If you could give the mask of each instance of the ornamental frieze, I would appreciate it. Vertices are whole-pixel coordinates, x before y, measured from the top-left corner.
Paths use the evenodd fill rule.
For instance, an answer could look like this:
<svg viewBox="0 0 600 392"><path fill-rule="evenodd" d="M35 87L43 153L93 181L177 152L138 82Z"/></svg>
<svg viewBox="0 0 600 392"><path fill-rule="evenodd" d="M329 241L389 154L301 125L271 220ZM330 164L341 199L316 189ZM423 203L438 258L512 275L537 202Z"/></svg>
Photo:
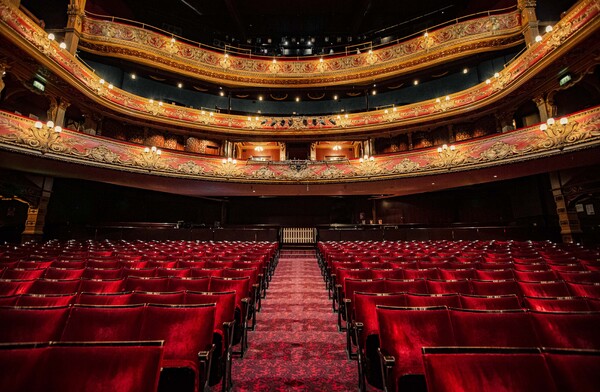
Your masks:
<svg viewBox="0 0 600 392"><path fill-rule="evenodd" d="M37 155L46 159L70 162L111 169L156 175L218 181L258 183L339 182L358 182L371 180L423 176L448 171L464 171L511 163L516 159L522 160L549 157L568 151L600 147L600 106L589 110L537 125L473 140L432 148L400 152L361 159L354 159L342 161L313 161L307 160L275 162L240 161L171 150L161 150L82 133L45 124L20 116L0 111L0 149L31 155Z"/></svg>
<svg viewBox="0 0 600 392"><path fill-rule="evenodd" d="M515 45L522 41L520 15L518 10L502 14L490 15L463 21L429 32L424 36L404 40L382 48L376 48L362 53L299 59L280 58L274 62L271 57L243 56L198 44L194 45L139 27L101 19L89 15L84 17L80 47L85 50L112 56L127 57L134 61L138 59L160 64L174 72L184 72L225 84L234 82L238 85L277 87L308 85L315 86L357 82L366 78L371 80L374 76L387 77L426 63L430 65L432 61L446 61L449 54L465 55L482 50Z"/></svg>

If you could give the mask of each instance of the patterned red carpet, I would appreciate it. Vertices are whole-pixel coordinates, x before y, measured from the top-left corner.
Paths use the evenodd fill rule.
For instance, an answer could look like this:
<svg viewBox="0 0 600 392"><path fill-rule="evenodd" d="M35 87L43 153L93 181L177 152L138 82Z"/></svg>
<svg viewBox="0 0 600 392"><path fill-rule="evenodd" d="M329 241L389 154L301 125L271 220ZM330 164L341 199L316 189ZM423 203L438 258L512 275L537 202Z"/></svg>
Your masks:
<svg viewBox="0 0 600 392"><path fill-rule="evenodd" d="M358 388L356 362L347 360L345 353L345 335L336 330L336 316L331 309L331 304L319 269L314 251L288 251L282 250L280 259L258 319L256 331L249 333L249 348L243 360L234 357L233 372L234 391L353 391Z"/></svg>

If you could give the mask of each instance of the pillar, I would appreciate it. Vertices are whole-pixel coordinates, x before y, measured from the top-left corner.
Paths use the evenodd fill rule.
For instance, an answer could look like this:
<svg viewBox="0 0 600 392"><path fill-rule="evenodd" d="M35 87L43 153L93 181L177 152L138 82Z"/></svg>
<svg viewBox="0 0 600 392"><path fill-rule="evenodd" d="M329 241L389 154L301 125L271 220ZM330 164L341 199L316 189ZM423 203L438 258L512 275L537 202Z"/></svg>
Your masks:
<svg viewBox="0 0 600 392"><path fill-rule="evenodd" d="M548 118L556 116L556 107L553 100L549 94L544 94L533 99L533 100L537 107L539 112L541 122L545 122Z"/></svg>
<svg viewBox="0 0 600 392"><path fill-rule="evenodd" d="M523 29L523 34L527 45L531 45L535 43L535 37L539 35L538 22L535 9L536 7L536 0L518 0L518 7L521 12L522 25Z"/></svg>
<svg viewBox="0 0 600 392"><path fill-rule="evenodd" d="M28 209L27 218L25 224L25 228L22 234L22 241L24 242L32 240L41 240L43 237L46 213L52 190L53 182L53 177L42 177L37 181L40 187L40 195L38 204L34 206L30 205Z"/></svg>
<svg viewBox="0 0 600 392"><path fill-rule="evenodd" d="M8 65L5 63L0 63L0 93L2 92L5 86L4 80L3 80L5 75L8 68Z"/></svg>
<svg viewBox="0 0 600 392"><path fill-rule="evenodd" d="M408 150L413 150L413 143L412 136L412 132L408 132L407 134L408 142Z"/></svg>
<svg viewBox="0 0 600 392"><path fill-rule="evenodd" d="M560 172L550 172L550 178L553 197L555 202L561 230L561 235L563 243L571 243L576 242L581 232L580 223L576 212L568 210L563 191L562 182Z"/></svg>
<svg viewBox="0 0 600 392"><path fill-rule="evenodd" d="M495 113L495 117L497 126L497 131L504 133L511 130L514 130L513 122L514 120L514 111L501 110L503 111Z"/></svg>
<svg viewBox="0 0 600 392"><path fill-rule="evenodd" d="M315 161L316 159L316 148L317 144L318 143L314 142L310 144L310 160Z"/></svg>
<svg viewBox="0 0 600 392"><path fill-rule="evenodd" d="M74 55L77 49L82 29L82 23L84 15L86 0L70 0L67 13L68 17L67 24L65 31L65 42L67 46L67 50Z"/></svg>
<svg viewBox="0 0 600 392"><path fill-rule="evenodd" d="M448 143L451 143L455 142L455 137L453 129L453 124L449 124L447 125L448 135Z"/></svg>
<svg viewBox="0 0 600 392"><path fill-rule="evenodd" d="M287 155L286 147L286 143L282 142L279 144L280 150L280 161L284 161L287 160L286 153Z"/></svg>

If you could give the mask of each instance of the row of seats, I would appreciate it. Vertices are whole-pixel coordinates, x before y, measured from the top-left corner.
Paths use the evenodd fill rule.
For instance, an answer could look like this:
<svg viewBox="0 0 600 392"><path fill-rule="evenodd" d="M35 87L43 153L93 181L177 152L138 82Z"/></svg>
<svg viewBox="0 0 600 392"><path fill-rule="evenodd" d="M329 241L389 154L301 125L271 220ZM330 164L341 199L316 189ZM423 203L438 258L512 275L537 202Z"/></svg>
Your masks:
<svg viewBox="0 0 600 392"><path fill-rule="evenodd" d="M36 392L54 391L69 392L89 391L140 392L157 392L164 353L163 341L130 341L128 342L54 342L14 344L8 343L0 344L0 383L3 392L19 392L23 391Z"/></svg>
<svg viewBox="0 0 600 392"><path fill-rule="evenodd" d="M93 341L102 342L164 340L164 356L161 367L167 368L192 370L194 375L193 383L195 391L206 388L214 348L213 335L215 327L216 303L209 304L163 305L154 304L119 306L91 306L77 305L70 307L45 307L41 308L21 307L0 307L0 342L20 342L74 341L81 342ZM184 378L179 375L178 380Z"/></svg>
<svg viewBox="0 0 600 392"><path fill-rule="evenodd" d="M423 380L424 370L422 351L423 347L451 346L468 347L544 347L600 350L600 336L597 332L600 325L600 312L567 312L481 311L450 309L446 307L420 308L409 308L377 305L376 309L384 383L386 390L402 390L402 384L406 382L413 383L417 380ZM363 340L361 326L357 330L358 341ZM359 346L359 357L363 352L363 348Z"/></svg>
<svg viewBox="0 0 600 392"><path fill-rule="evenodd" d="M600 383L600 350L572 350L528 348L504 348L484 349L445 347L423 349L423 358L427 390L431 392L465 392L475 390L505 392L526 392L533 391L564 392L596 392Z"/></svg>

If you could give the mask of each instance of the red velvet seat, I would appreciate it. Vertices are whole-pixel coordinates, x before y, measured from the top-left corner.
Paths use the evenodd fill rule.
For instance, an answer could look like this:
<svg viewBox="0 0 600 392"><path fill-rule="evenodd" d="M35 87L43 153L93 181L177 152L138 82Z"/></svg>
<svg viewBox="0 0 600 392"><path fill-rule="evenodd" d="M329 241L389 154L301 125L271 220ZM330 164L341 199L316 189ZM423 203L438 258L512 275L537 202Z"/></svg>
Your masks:
<svg viewBox="0 0 600 392"><path fill-rule="evenodd" d="M169 290L169 278L163 277L153 278L155 277L137 277L131 276L126 279L125 284L125 289L128 291L137 291L160 292L165 292Z"/></svg>
<svg viewBox="0 0 600 392"><path fill-rule="evenodd" d="M600 272L596 271L557 271L558 276L563 280L567 282L574 283L600 283Z"/></svg>
<svg viewBox="0 0 600 392"><path fill-rule="evenodd" d="M194 370L195 391L204 390L208 383L208 365L211 359L213 348L213 332L216 307L213 303L209 305L148 305L145 309L141 326L140 335L140 340L164 340L164 368L188 368Z"/></svg>
<svg viewBox="0 0 600 392"><path fill-rule="evenodd" d="M592 349L596 350L600 349L600 335L598 332L600 329L600 312L539 312L531 311L535 328L542 347Z"/></svg>
<svg viewBox="0 0 600 392"><path fill-rule="evenodd" d="M50 279L71 280L76 279L80 279L82 276L85 270L84 268L78 269L65 268L61 268L50 267L46 271L43 278Z"/></svg>
<svg viewBox="0 0 600 392"><path fill-rule="evenodd" d="M445 280L460 280L473 279L475 276L475 269L471 268L465 269L444 269L440 268L439 273L440 279Z"/></svg>
<svg viewBox="0 0 600 392"><path fill-rule="evenodd" d="M75 305L72 310L61 337L61 341L121 341L146 340L140 336L140 329L142 325L142 318L144 311L144 307L140 305L106 306Z"/></svg>
<svg viewBox="0 0 600 392"><path fill-rule="evenodd" d="M600 283L571 283L567 283L569 290L572 295L597 299L600 299Z"/></svg>
<svg viewBox="0 0 600 392"><path fill-rule="evenodd" d="M354 327L355 339L357 346L357 350L359 374L359 382L363 386L366 379L371 385L382 388L381 371L377 351L379 347L379 326L377 318L376 305L401 306L406 306L406 294L402 293L370 293L354 292ZM351 342L347 339L347 351L352 352Z"/></svg>
<svg viewBox="0 0 600 392"><path fill-rule="evenodd" d="M90 279L101 279L105 280L116 279L120 279L122 276L122 268L91 268L87 267L83 274L83 278Z"/></svg>
<svg viewBox="0 0 600 392"><path fill-rule="evenodd" d="M524 297L523 302L525 308L537 311L557 311L561 312L578 311L585 311L594 310L589 308L588 303L584 298L578 297L561 297L557 298L547 297Z"/></svg>
<svg viewBox="0 0 600 392"><path fill-rule="evenodd" d="M179 260L177 264L177 268L205 268L205 266L206 262L204 261L189 259L191 260Z"/></svg>
<svg viewBox="0 0 600 392"><path fill-rule="evenodd" d="M12 306L16 305L17 302L20 296L21 295L10 295L6 296L0 296L0 306Z"/></svg>
<svg viewBox="0 0 600 392"><path fill-rule="evenodd" d="M471 295L460 295L461 306L463 309L480 310L508 310L521 309L521 305L518 296L514 295L489 296Z"/></svg>
<svg viewBox="0 0 600 392"><path fill-rule="evenodd" d="M406 307L429 307L444 306L456 308L460 308L461 304L459 296L457 293L426 294L414 294L408 293L406 296Z"/></svg>
<svg viewBox="0 0 600 392"><path fill-rule="evenodd" d="M224 375L226 385L225 390L227 390L227 386L231 385L231 358L233 342L233 329L235 321L235 291L223 292L197 292L189 291L185 293L185 304L207 304L216 303L216 308L213 341L215 345L215 356L213 360L210 378L210 384L212 385L218 382Z"/></svg>
<svg viewBox="0 0 600 392"><path fill-rule="evenodd" d="M247 346L247 336L248 326L247 322L250 315L250 300L249 296L250 284L250 278L233 278L211 277L208 291L213 292L219 292L236 291L236 312L239 316L236 315L236 322L234 334L234 345L241 343L241 348L240 355L243 355Z"/></svg>
<svg viewBox="0 0 600 392"><path fill-rule="evenodd" d="M79 269L86 268L87 261L78 261L62 260L58 260L53 262L52 263L50 267L50 268L65 269Z"/></svg>
<svg viewBox="0 0 600 392"><path fill-rule="evenodd" d="M488 281L476 280L471 280L471 286L473 290L473 294L478 295L494 296L499 295L520 295L519 287L516 281L512 280L492 280Z"/></svg>
<svg viewBox="0 0 600 392"><path fill-rule="evenodd" d="M530 271L551 271L551 268L545 263L538 263L526 264L514 263L512 268L516 271L521 271L525 272Z"/></svg>
<svg viewBox="0 0 600 392"><path fill-rule="evenodd" d="M404 292L409 293L428 294L428 290L426 282L424 279L408 279L400 280L390 279L386 279L384 284L386 292Z"/></svg>
<svg viewBox="0 0 600 392"><path fill-rule="evenodd" d="M65 306L58 307L0 307L0 342L45 342L59 339L63 330L69 314L69 307Z"/></svg>
<svg viewBox="0 0 600 392"><path fill-rule="evenodd" d="M555 272L550 270L534 271L524 271L514 270L515 280L522 281L536 282L543 281L554 281L558 278Z"/></svg>
<svg viewBox="0 0 600 392"><path fill-rule="evenodd" d="M37 392L48 391L50 390L45 380L37 376L46 362L46 358L48 354L48 345L39 343L0 343L0 381L0 385L3 392L21 392L26 391Z"/></svg>
<svg viewBox="0 0 600 392"><path fill-rule="evenodd" d="M228 261L223 261L207 260L205 263L205 268L214 269L219 269L232 268L234 264L234 260Z"/></svg>
<svg viewBox="0 0 600 392"><path fill-rule="evenodd" d="M76 299L76 294L23 294L18 297L16 304L18 306L27 306L42 307L47 306L51 307L62 306L66 306L75 303Z"/></svg>
<svg viewBox="0 0 600 392"><path fill-rule="evenodd" d="M79 292L102 293L114 293L123 291L125 288L125 279L113 279L109 280L93 279L81 279L80 283Z"/></svg>
<svg viewBox="0 0 600 392"><path fill-rule="evenodd" d="M430 268L426 269L404 270L405 279L439 279L439 273L437 268Z"/></svg>
<svg viewBox="0 0 600 392"><path fill-rule="evenodd" d="M450 316L457 346L506 347L537 347L539 344L530 316L523 310L467 310L451 309Z"/></svg>
<svg viewBox="0 0 600 392"><path fill-rule="evenodd" d="M179 305L184 304L184 291L172 292L150 292L134 291L130 298L130 304L158 304L175 305Z"/></svg>
<svg viewBox="0 0 600 392"><path fill-rule="evenodd" d="M210 281L209 277L196 278L184 277L172 277L169 281L169 291L191 290L192 291L208 291Z"/></svg>
<svg viewBox="0 0 600 392"><path fill-rule="evenodd" d="M163 351L163 343L159 341L147 341L143 342L127 342L97 343L93 342L77 343L70 343L64 342L50 344L48 355L36 372L36 376L45 386L45 390L67 392L90 391L105 391L126 392L135 390L148 392L156 391L162 363Z"/></svg>
<svg viewBox="0 0 600 392"><path fill-rule="evenodd" d="M36 279L41 278L44 274L46 270L45 268L12 268L10 269L6 269L2 275L2 279L21 280L25 280Z"/></svg>
<svg viewBox="0 0 600 392"><path fill-rule="evenodd" d="M485 269L481 270L476 270L474 279L481 280L510 280L514 279L514 274L513 269Z"/></svg>
<svg viewBox="0 0 600 392"><path fill-rule="evenodd" d="M471 294L472 290L470 284L468 280L437 280L429 279L426 281L428 288L428 292L431 294Z"/></svg>
<svg viewBox="0 0 600 392"><path fill-rule="evenodd" d="M537 349L504 349L496 348L492 350L484 348L425 348L423 358L428 392L469 392L474 391L515 392L527 392L536 391L559 392L555 386L550 372L543 357Z"/></svg>
<svg viewBox="0 0 600 392"><path fill-rule="evenodd" d="M77 303L83 305L127 305L131 303L130 299L131 299L132 292L101 293L95 293L81 292L77 298Z"/></svg>
<svg viewBox="0 0 600 392"><path fill-rule="evenodd" d="M113 269L120 268L122 267L120 262L116 259L88 259L86 266L87 268L102 269Z"/></svg>
<svg viewBox="0 0 600 392"><path fill-rule="evenodd" d="M121 272L122 276L126 278L131 277L140 278L144 277L147 278L151 278L156 276L156 268L134 268L124 267Z"/></svg>
<svg viewBox="0 0 600 392"><path fill-rule="evenodd" d="M566 392L596 392L600 383L600 351L594 350L573 350L545 349L543 352L546 362L554 380L558 390Z"/></svg>
<svg viewBox="0 0 600 392"><path fill-rule="evenodd" d="M338 313L338 330L345 330L352 319L353 311L353 300L354 292L358 291L363 292L371 292L380 293L385 291L384 280L382 279L356 279L346 278L344 284L344 285L338 285L337 297L340 302L340 310ZM346 322L346 326L342 328L342 317Z"/></svg>
<svg viewBox="0 0 600 392"><path fill-rule="evenodd" d="M32 285L27 292L29 294L69 294L78 292L80 285L80 280L78 279L63 280L47 279L36 279Z"/></svg>
<svg viewBox="0 0 600 392"><path fill-rule="evenodd" d="M412 384L420 382L412 379L421 379L424 374L424 366L421 352L423 347L450 346L455 345L451 322L447 308L398 308L382 306L377 306L377 312L381 350L385 360L384 366L388 391L402 390L402 385L409 382ZM392 356L394 360L393 364L387 356Z"/></svg>
<svg viewBox="0 0 600 392"><path fill-rule="evenodd" d="M33 284L35 280L34 279L24 280L14 280L0 279L0 295L5 296L19 295L28 292Z"/></svg>
<svg viewBox="0 0 600 392"><path fill-rule="evenodd" d="M563 281L545 281L541 282L518 282L520 290L523 296L538 297L566 297L571 295L570 291L566 285Z"/></svg>
<svg viewBox="0 0 600 392"><path fill-rule="evenodd" d="M573 272L578 271L584 271L587 269L582 264L578 263L574 263L570 264L547 264L550 269L557 272L560 271L569 271Z"/></svg>
<svg viewBox="0 0 600 392"><path fill-rule="evenodd" d="M477 265L477 269L480 270L508 270L506 269L514 270L514 266L512 262L482 262Z"/></svg>
<svg viewBox="0 0 600 392"><path fill-rule="evenodd" d="M165 260L148 260L147 265L146 263L146 268L167 269L176 268L177 262L178 261L172 260L169 261Z"/></svg>
<svg viewBox="0 0 600 392"><path fill-rule="evenodd" d="M156 272L156 276L159 277L188 277L191 273L190 269L188 268L158 268Z"/></svg>
<svg viewBox="0 0 600 392"><path fill-rule="evenodd" d="M222 275L223 269L221 268L192 268L191 270L190 277L221 277Z"/></svg>
<svg viewBox="0 0 600 392"><path fill-rule="evenodd" d="M376 268L378 269L371 269L372 278L375 279L404 279L404 270L400 269L394 269L390 268L386 269L382 269Z"/></svg>

